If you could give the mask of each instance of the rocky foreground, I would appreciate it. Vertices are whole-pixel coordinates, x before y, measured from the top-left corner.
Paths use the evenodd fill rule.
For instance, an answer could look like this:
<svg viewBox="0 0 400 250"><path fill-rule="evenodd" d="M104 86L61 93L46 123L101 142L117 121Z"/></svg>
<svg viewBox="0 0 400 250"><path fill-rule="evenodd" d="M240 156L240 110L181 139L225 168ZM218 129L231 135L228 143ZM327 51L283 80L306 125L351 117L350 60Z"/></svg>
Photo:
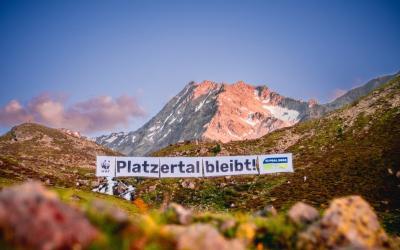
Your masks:
<svg viewBox="0 0 400 250"><path fill-rule="evenodd" d="M399 249L399 240L389 237L382 228L371 206L359 196L349 196L333 200L327 209L321 213L313 207L301 202L297 203L284 214L276 211L274 207L269 206L253 214L233 213L194 213L173 202L160 210L150 210L142 200L135 200L131 205L135 212L127 213L122 209L99 200L88 201L85 205L69 205L59 200L56 194L36 182L29 182L21 185L3 189L0 193L0 249L183 249L300 249ZM77 196L73 199L84 199Z"/></svg>

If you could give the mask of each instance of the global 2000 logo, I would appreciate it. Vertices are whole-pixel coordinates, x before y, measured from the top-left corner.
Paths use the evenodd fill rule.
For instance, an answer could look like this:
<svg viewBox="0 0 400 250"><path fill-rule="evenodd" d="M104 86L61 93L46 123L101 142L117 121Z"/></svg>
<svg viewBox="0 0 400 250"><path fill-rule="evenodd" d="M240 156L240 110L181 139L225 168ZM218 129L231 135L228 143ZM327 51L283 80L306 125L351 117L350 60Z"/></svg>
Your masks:
<svg viewBox="0 0 400 250"><path fill-rule="evenodd" d="M285 169L286 169L289 167L288 162L288 157L272 157L268 158L265 158L263 161L263 166L264 170L270 170L274 168Z"/></svg>
<svg viewBox="0 0 400 250"><path fill-rule="evenodd" d="M110 160L104 160L101 164L102 170L104 171L101 171L105 173L109 172L110 167L111 165Z"/></svg>

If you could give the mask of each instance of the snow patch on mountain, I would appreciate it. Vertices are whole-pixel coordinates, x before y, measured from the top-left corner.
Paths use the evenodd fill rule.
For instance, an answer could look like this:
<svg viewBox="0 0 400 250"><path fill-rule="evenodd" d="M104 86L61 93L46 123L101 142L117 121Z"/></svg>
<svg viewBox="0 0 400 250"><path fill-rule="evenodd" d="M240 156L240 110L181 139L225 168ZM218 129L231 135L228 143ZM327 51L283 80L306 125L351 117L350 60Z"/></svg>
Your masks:
<svg viewBox="0 0 400 250"><path fill-rule="evenodd" d="M116 137L115 135L105 140L105 142L110 143L111 143L117 139L117 135Z"/></svg>
<svg viewBox="0 0 400 250"><path fill-rule="evenodd" d="M297 123L299 120L299 112L295 110L291 110L283 107L268 105L263 105L262 107L270 112L274 117L283 121L294 123Z"/></svg>

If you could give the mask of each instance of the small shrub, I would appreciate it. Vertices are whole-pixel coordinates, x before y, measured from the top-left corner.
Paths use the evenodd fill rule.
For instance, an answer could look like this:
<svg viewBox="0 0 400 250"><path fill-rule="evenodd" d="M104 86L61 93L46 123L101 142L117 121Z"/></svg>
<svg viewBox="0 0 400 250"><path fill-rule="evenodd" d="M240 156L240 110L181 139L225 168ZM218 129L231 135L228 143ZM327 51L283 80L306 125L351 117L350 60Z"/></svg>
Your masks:
<svg viewBox="0 0 400 250"><path fill-rule="evenodd" d="M336 134L338 139L339 137L339 139L343 138L343 135L344 131L342 126L338 126L337 129Z"/></svg>
<svg viewBox="0 0 400 250"><path fill-rule="evenodd" d="M215 155L219 153L221 151L221 147L220 144L218 144L214 147L213 147L211 151L213 151L211 152L215 154Z"/></svg>

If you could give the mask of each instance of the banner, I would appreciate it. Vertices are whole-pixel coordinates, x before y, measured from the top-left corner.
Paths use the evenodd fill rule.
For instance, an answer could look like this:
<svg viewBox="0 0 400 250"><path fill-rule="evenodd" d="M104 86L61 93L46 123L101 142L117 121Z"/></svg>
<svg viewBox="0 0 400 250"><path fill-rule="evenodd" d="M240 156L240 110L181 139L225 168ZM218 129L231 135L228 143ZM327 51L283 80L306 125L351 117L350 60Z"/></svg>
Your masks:
<svg viewBox="0 0 400 250"><path fill-rule="evenodd" d="M212 177L238 175L249 175L266 174L282 172L294 172L292 161L292 153L287 154L236 156L200 157L125 157L103 156L97 156L96 171L96 176L115 177L138 177L161 178L169 178Z"/></svg>
<svg viewBox="0 0 400 250"><path fill-rule="evenodd" d="M257 159L257 156L222 156L220 157L204 157L203 160L204 177L224 176L229 175L236 175L255 174L259 174L256 163Z"/></svg>
<svg viewBox="0 0 400 250"><path fill-rule="evenodd" d="M290 153L288 154L284 154L264 155L258 156L259 162L259 166L260 174L265 174L283 172L294 172L293 168L292 159L292 154Z"/></svg>

